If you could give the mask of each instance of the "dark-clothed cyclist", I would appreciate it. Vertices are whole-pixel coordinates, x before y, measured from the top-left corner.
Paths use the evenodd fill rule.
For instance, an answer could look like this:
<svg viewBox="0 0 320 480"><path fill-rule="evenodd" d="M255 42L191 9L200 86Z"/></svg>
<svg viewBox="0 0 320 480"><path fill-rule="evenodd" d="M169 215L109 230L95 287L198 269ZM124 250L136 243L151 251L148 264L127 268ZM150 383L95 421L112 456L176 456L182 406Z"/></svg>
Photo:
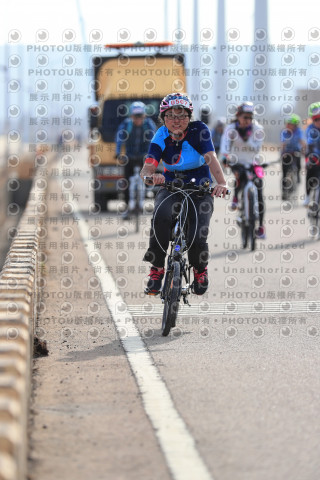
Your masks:
<svg viewBox="0 0 320 480"><path fill-rule="evenodd" d="M293 113L286 121L286 128L281 131L281 151L282 171L283 175L282 182L282 200L287 200L287 191L286 179L287 173L292 166L295 165L297 169L297 178L299 184L300 182L301 158L301 153L305 151L305 143L302 129L300 127L301 120L299 116Z"/></svg>
<svg viewBox="0 0 320 480"><path fill-rule="evenodd" d="M141 168L143 164L144 157L148 150L150 142L156 130L156 126L152 119L146 117L146 108L144 103L139 101L131 103L129 110L129 117L127 118L119 125L116 136L116 156L119 157L123 146L124 148L125 155L121 156L121 160L124 166L124 174L127 181L124 191L126 204L130 207L129 200L129 183L130 179L134 174L134 168L137 166ZM143 209L143 202L139 207Z"/></svg>
<svg viewBox="0 0 320 480"><path fill-rule="evenodd" d="M217 119L217 120L215 125L211 132L212 137L212 141L215 149L216 154L218 155L220 151L220 145L226 122L226 120L221 118Z"/></svg>
<svg viewBox="0 0 320 480"><path fill-rule="evenodd" d="M209 257L208 241L209 225L213 210L213 196L225 196L227 192L226 182L220 165L215 153L209 129L203 122L191 120L193 109L192 102L186 94L174 93L165 96L160 105L160 119L163 124L157 131L151 142L148 154L140 176L152 176L154 184L162 184L166 181L173 181L176 177L176 173L184 176L184 182L189 183L193 178L198 185L208 181L212 184L212 175L217 183L212 194L206 194L202 197L197 196L196 192L190 194L192 201L188 199L188 215L187 238L189 263L193 266L194 276L193 291L198 295L204 294L208 286L207 266ZM182 196L177 192L173 193L164 187L159 190L155 199L154 212L151 224L150 240L148 249L144 256L144 260L151 263L151 267L147 289L148 294L157 294L160 290L164 272L165 259L170 240L173 220ZM155 173L161 159L164 167L164 174Z"/></svg>

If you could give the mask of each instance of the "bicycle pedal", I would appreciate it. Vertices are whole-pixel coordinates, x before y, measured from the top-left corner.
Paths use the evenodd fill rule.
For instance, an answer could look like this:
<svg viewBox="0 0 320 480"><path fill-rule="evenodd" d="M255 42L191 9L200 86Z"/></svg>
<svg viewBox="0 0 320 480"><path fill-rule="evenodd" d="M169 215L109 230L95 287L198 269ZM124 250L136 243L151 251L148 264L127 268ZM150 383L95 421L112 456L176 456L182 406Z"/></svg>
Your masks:
<svg viewBox="0 0 320 480"><path fill-rule="evenodd" d="M236 222L239 227L241 227L241 226L243 222L242 218L240 216L236 218Z"/></svg>
<svg viewBox="0 0 320 480"><path fill-rule="evenodd" d="M144 292L146 295L155 296L161 293L160 292L160 291L155 292L151 291L147 288L146 289L145 287Z"/></svg>

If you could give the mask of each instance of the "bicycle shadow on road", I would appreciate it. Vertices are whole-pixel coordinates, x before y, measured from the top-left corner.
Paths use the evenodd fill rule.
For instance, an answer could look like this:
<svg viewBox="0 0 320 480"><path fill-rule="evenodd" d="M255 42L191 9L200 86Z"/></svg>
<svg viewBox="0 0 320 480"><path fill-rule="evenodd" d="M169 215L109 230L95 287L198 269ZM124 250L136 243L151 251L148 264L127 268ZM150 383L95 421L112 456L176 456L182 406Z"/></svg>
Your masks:
<svg viewBox="0 0 320 480"><path fill-rule="evenodd" d="M61 358L57 359L58 362L75 362L73 363L92 361L102 357L108 357L121 356L126 354L125 350L120 339L109 339L111 342L93 346L93 348L89 348L69 351L65 352ZM141 337L147 350L151 347L157 346L169 345L174 341L181 340L182 336L191 334L193 331L183 331L179 327L172 330L168 337L162 337L160 329L149 329L149 332L146 331ZM144 352L139 347L135 350L133 349L129 352L138 354ZM171 350L171 348L165 349L161 348L159 351ZM156 351L158 350L152 347L152 351ZM153 330L153 334L151 336L151 330ZM105 336L103 340L108 340Z"/></svg>
<svg viewBox="0 0 320 480"><path fill-rule="evenodd" d="M160 346L164 345L168 345L175 341L180 341L185 335L189 335L193 333L192 330L188 331L183 330L178 326L173 328L167 337L162 337L160 329L150 329L150 331L153 330L153 335L143 337L144 342L148 348L152 346L152 352L169 350L171 349L162 349L164 348L159 349L153 348L158 345Z"/></svg>

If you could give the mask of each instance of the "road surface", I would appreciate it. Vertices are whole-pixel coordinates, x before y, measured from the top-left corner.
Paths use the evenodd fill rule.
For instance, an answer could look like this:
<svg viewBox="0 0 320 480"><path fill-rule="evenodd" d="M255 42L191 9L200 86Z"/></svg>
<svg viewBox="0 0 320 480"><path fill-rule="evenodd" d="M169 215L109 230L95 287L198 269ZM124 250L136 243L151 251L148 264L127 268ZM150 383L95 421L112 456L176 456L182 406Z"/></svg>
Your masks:
<svg viewBox="0 0 320 480"><path fill-rule="evenodd" d="M241 250L239 231L235 221L236 213L230 211L230 200L216 199L209 240L211 255L209 265L210 288L203 297L190 296L191 307L182 306L175 330L166 338L161 337L160 328L162 307L159 298L146 297L143 293L149 266L141 261L148 242L150 215L141 217L141 231L136 235L133 223L123 221L117 214L117 203L111 213L94 214L91 209L92 194L89 190L90 175L84 151L74 155L76 163L67 170L60 156L51 167L54 174L50 177L46 249L46 284L38 327L38 334L47 340L50 354L35 361L33 412L30 420L31 430L30 474L33 480L63 477L69 479L133 479L208 478L222 480L317 479L320 465L320 435L319 324L319 241L312 235L304 206L304 175L295 200L291 203L280 201L280 165L274 164L266 171L265 182L267 239L257 242L256 252ZM267 160L276 160L277 151L266 153Z"/></svg>

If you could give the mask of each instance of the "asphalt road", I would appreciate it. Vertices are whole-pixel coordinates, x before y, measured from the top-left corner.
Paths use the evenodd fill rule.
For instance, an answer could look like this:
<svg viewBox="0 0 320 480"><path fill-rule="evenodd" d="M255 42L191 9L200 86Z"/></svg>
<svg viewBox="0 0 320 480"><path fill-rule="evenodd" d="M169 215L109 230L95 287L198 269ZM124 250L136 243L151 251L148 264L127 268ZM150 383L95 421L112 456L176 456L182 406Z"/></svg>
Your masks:
<svg viewBox="0 0 320 480"><path fill-rule="evenodd" d="M157 426L157 417L166 415L165 411L155 408L155 399L148 410L148 391L156 391L160 384L169 394L175 414L182 422L193 443L193 453L206 473L193 472L193 478L210 478L222 480L317 479L320 465L319 424L320 405L319 354L319 262L320 252L319 241L312 236L303 201L304 195L304 175L295 200L291 203L280 201L280 167L276 164L269 167L265 177L267 239L257 242L256 252L241 250L240 234L228 200L216 199L209 240L211 255L209 265L210 288L203 297L190 296L190 305L181 307L176 327L167 338L161 337L160 328L162 307L159 298L147 297L142 293L149 267L141 260L147 246L150 215L141 216L141 231L136 235L132 221L125 222L116 214L117 204L113 204L114 211L95 215L88 211L92 193L88 188L89 175L84 154L77 157L78 176L74 171L63 172L61 162L59 182L63 185L66 178L75 182L72 188L78 236L85 246L91 267L99 278L105 301L100 301L100 313L105 310L109 322L115 326L112 337L98 324L96 338L107 351L120 337L121 343L118 347L119 368L124 376L132 371L135 386L123 381L121 394L124 398L136 388L142 396L133 411L131 421L144 422L152 445L147 456L158 473L157 478L188 478L179 475L183 468L181 459L175 463L163 445L168 439ZM140 471L138 466L123 473L119 462L114 465L111 478L137 478L150 478L150 470ZM156 383L148 383L144 373L145 365L136 363L142 350L146 353L159 378ZM121 452L130 457L130 447L125 437L116 439ZM39 435L34 432L35 456L45 465L45 457L41 458ZM46 336L58 345L59 339L46 328ZM130 342L142 338L142 346L133 348ZM40 374L48 368L43 358L39 365ZM266 160L276 160L277 152L268 152ZM171 425L175 436L177 422L173 419ZM89 352L93 345L86 343Z"/></svg>

